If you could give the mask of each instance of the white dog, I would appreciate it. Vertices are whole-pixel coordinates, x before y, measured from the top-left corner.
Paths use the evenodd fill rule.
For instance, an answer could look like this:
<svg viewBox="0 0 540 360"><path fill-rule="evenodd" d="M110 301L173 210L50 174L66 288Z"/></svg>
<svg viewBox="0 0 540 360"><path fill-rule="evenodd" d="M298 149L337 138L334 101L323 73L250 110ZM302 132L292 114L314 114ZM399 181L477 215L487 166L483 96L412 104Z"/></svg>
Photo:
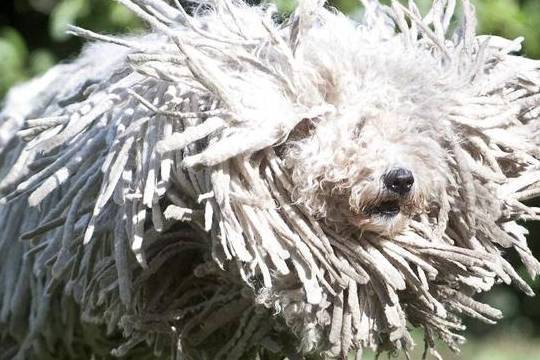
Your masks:
<svg viewBox="0 0 540 360"><path fill-rule="evenodd" d="M273 6L251 7L235 1L217 0L201 2L191 15L160 0L119 0L148 23L153 31L133 37L111 37L72 27L72 33L94 40L75 61L56 66L44 76L11 90L0 114L0 226L0 359L96 358L127 355L137 359L168 355L174 358L206 359L293 358L300 356L346 357L352 352L361 359L363 350L408 352L413 344L407 328L420 326L425 332L427 353L434 353L434 339L440 338L455 350L462 341L462 314L492 323L501 317L500 312L471 298L499 282L512 283L531 296L532 291L502 255L506 249L516 250L532 277L540 273L540 265L527 247L524 228L515 221L540 219L540 210L521 203L540 195L540 63L518 56L520 41L474 35L474 10L466 0L456 29L450 30L456 1L438 0L424 17L411 0L407 8L395 1L390 7L366 0L364 16L359 23L327 9L318 1L302 1L288 21L277 23Z"/></svg>

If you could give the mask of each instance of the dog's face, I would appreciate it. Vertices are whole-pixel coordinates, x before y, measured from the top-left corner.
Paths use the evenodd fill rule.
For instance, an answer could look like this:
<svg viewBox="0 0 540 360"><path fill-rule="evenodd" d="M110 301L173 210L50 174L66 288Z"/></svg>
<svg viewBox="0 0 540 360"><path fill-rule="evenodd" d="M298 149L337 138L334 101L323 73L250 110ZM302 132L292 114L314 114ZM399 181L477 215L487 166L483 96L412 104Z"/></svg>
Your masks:
<svg viewBox="0 0 540 360"><path fill-rule="evenodd" d="M439 141L440 136L429 121L419 116L402 116L395 114L375 111L363 116L352 114L341 114L332 119L322 120L315 123L313 128L302 140L292 143L286 155L286 161L290 168L295 188L295 200L313 215L331 223L351 224L363 231L370 231L386 235L397 234L405 228L410 218L427 210L430 200L445 186L446 154Z"/></svg>

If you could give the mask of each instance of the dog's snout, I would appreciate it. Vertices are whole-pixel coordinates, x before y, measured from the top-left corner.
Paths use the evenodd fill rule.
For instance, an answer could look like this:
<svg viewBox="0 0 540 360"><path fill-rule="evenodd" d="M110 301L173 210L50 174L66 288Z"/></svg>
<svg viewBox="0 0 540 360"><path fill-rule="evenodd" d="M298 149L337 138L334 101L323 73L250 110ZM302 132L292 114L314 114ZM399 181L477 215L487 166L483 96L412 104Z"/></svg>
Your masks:
<svg viewBox="0 0 540 360"><path fill-rule="evenodd" d="M390 171L384 176L383 180L386 187L390 190L401 195L407 194L411 189L414 182L414 177L411 171L407 169L402 168L398 168Z"/></svg>

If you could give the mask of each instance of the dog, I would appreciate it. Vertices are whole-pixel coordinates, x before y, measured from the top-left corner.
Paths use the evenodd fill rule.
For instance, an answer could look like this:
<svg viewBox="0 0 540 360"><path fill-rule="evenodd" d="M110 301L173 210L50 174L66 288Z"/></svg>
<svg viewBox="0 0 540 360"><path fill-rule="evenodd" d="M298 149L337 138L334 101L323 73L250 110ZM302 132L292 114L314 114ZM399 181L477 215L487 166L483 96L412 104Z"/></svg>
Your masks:
<svg viewBox="0 0 540 360"><path fill-rule="evenodd" d="M364 351L409 353L414 344L408 328L424 329L427 354L438 355L433 341L439 337L455 352L463 341L461 316L469 316L491 324L502 317L501 311L474 300L475 293L489 290L495 283L513 284L530 296L535 294L504 257L506 251L516 251L532 277L540 273L540 265L527 246L527 230L516 221L540 219L540 209L524 203L540 195L540 62L519 56L520 40L475 35L475 12L468 0L463 0L457 28L452 27L455 1L437 0L428 14L422 15L412 0L408 6L365 0L363 18L358 22L327 8L318 0L302 0L288 19L281 19L273 5L254 6L223 0L201 2L189 10L157 0L118 0L150 25L148 33L123 37L103 35L73 26L69 32L91 40L76 60L55 66L41 77L13 88L7 95L0 117L0 221L3 230L0 235L0 346L2 359L105 358L110 355L143 358L163 357L197 359L346 358L353 353L360 360Z"/></svg>

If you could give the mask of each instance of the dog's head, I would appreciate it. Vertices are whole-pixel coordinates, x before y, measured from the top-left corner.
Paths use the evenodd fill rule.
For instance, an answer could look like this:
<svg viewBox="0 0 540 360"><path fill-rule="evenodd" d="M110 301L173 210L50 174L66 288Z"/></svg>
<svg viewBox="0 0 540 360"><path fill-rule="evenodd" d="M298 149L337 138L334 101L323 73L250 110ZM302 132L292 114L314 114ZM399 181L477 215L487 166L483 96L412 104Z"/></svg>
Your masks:
<svg viewBox="0 0 540 360"><path fill-rule="evenodd" d="M295 185L294 200L315 216L338 225L353 225L363 231L370 231L386 235L396 234L405 228L409 218L429 210L430 201L446 184L446 152L441 142L442 136L433 126L430 120L420 114L404 116L396 113L373 111L368 113L354 112L332 116L327 119L313 120L311 128L301 140L291 142L286 158Z"/></svg>
<svg viewBox="0 0 540 360"><path fill-rule="evenodd" d="M401 232L407 226L408 220L419 214L433 211L434 205L443 193L447 193L452 176L448 168L452 162L451 147L458 137L448 121L452 106L459 106L459 94L464 91L459 78L438 65L428 53L413 53L397 46L385 45L366 47L343 46L339 48L344 55L337 59L331 54L306 47L303 52L306 62L316 70L315 82L322 99L335 109L315 119L303 120L290 138L288 150L285 156L294 184L293 200L318 219L338 225L354 225L362 231L369 231L388 236ZM336 47L340 40L322 32L323 39L329 38L322 48Z"/></svg>

